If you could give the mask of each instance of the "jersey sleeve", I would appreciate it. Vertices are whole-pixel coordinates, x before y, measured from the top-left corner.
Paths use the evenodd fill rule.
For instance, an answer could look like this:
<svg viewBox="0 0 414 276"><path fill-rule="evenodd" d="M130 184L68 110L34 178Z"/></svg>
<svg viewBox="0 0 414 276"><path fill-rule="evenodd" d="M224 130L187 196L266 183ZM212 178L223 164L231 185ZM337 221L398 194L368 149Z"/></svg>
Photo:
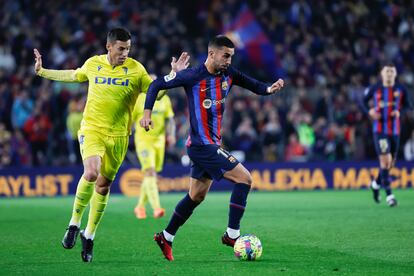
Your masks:
<svg viewBox="0 0 414 276"><path fill-rule="evenodd" d="M272 95L269 93L267 93L267 89L270 85L266 83L262 82L251 77L233 68L231 68L231 73L233 76L233 84L242 87L251 91L256 94L263 95Z"/></svg>
<svg viewBox="0 0 414 276"><path fill-rule="evenodd" d="M152 110L153 107L158 94L160 90L164 89L168 89L182 86L186 84L191 78L190 69L186 69L177 73L176 72L172 72L162 78L159 78L152 82L148 90L147 96L145 101L145 105L144 109L148 109Z"/></svg>
<svg viewBox="0 0 414 276"><path fill-rule="evenodd" d="M88 80L87 74L88 72L88 66L90 62L91 58L90 58L79 68L75 70L75 77L78 82L83 82Z"/></svg>
<svg viewBox="0 0 414 276"><path fill-rule="evenodd" d="M364 94L361 105L362 108L365 113L368 114L369 110L369 102L371 99L372 98L374 89L371 87L369 87L365 89Z"/></svg>

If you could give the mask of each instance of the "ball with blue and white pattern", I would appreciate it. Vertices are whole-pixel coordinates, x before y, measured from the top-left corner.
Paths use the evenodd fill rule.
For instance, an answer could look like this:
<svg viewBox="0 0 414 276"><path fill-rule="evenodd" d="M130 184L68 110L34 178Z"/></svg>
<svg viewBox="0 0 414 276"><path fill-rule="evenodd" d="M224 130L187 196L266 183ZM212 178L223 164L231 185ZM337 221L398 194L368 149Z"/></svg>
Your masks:
<svg viewBox="0 0 414 276"><path fill-rule="evenodd" d="M246 234L239 237L236 241L234 245L234 253L236 257L240 260L246 260L251 261L256 260L260 258L262 254L262 245L260 240L254 235L250 234Z"/></svg>

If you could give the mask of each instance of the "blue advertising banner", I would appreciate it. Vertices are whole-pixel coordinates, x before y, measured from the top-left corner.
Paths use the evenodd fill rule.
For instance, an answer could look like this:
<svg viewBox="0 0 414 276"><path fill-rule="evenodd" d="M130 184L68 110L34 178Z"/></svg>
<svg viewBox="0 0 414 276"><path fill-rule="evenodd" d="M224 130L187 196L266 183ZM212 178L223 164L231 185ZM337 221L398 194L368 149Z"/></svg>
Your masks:
<svg viewBox="0 0 414 276"><path fill-rule="evenodd" d="M378 162L318 162L316 163L249 163L245 164L252 174L254 189L264 191L313 190L321 190L332 189L339 190L368 188L372 178L376 177L378 173ZM6 168L0 170L0 197L64 196L75 193L78 180L81 176L83 171L81 166L68 167L17 168ZM158 184L160 192L187 191L189 186L189 172L190 168L177 165L166 165L158 180ZM128 196L137 196L144 175L139 168L128 166L122 166L111 188L111 193L121 193ZM414 162L398 162L397 166L390 171L393 188L414 188ZM223 180L213 184L211 190L219 191L230 190L233 186L227 181Z"/></svg>

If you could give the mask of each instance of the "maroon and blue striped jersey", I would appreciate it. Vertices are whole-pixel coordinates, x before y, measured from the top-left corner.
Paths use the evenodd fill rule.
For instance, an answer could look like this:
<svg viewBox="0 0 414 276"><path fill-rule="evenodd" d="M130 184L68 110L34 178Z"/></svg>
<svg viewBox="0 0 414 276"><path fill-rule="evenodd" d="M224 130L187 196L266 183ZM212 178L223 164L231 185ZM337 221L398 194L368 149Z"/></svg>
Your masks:
<svg viewBox="0 0 414 276"><path fill-rule="evenodd" d="M377 84L366 89L363 101L364 101L364 108L367 113L370 108L368 104L371 99L373 103L372 109L373 108L382 116L377 120L373 120L373 132L378 134L393 135L400 135L400 118L392 115L393 110L401 112L402 110L411 108L411 105L407 91L403 86L396 84L391 87L386 87L381 84Z"/></svg>
<svg viewBox="0 0 414 276"><path fill-rule="evenodd" d="M145 109L152 109L158 93L161 89L167 89L177 87L184 87L187 96L190 121L190 128L189 137L187 141L187 146L194 145L204 145L213 144L220 145L221 141L221 127L222 119L225 108L225 101L233 84L234 85L240 86L260 95L268 95L267 90L268 84L257 80L246 75L230 66L227 70L216 75L209 73L205 65L202 65L165 76L154 81L149 87L145 103Z"/></svg>

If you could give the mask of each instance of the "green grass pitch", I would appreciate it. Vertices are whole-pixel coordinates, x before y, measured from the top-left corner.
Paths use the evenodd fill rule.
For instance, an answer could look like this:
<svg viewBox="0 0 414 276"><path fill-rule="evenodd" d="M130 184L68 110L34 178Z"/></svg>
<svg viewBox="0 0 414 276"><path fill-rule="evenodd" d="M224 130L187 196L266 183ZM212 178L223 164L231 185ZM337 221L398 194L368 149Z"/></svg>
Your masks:
<svg viewBox="0 0 414 276"><path fill-rule="evenodd" d="M151 217L139 222L132 212L136 199L119 196L111 196L108 207L95 239L93 263L82 263L80 255L80 239L72 250L65 250L60 243L71 214L72 197L50 198L0 199L0 275L20 274L31 275L83 275L91 273L95 275L302 275L414 275L414 189L395 191L400 204L397 208L390 208L384 203L378 205L373 202L370 191L279 192L275 193L253 192L249 197L247 211L242 222L242 233L254 233L261 239L263 246L263 257L257 262L240 262L234 256L231 248L221 245L220 238L227 225L228 202L230 193L210 193L188 222L179 231L174 243L174 262L166 261L152 239L153 233L164 228L175 205L184 194L166 194L161 196L162 203L167 209L167 217L156 220Z"/></svg>

